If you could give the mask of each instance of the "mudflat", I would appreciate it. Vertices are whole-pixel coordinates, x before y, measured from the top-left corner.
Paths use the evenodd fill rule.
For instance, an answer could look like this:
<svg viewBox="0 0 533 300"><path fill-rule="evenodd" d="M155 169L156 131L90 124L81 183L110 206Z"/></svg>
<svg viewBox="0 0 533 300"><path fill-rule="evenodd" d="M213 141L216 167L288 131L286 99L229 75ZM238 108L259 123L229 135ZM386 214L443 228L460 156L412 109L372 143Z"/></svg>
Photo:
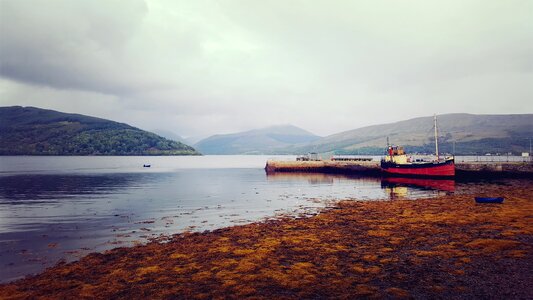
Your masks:
<svg viewBox="0 0 533 300"><path fill-rule="evenodd" d="M164 240L129 248L118 248L102 253L91 254L76 262L59 264L38 275L0 286L0 299L52 298L252 298L350 298L357 297L398 298L403 297L426 298L533 298L533 281L533 190L530 186L496 185L479 185L460 195L448 195L433 199L381 201L343 201L311 217L299 218L286 218L200 233L183 233ZM504 196L504 204L476 204L473 197L482 195Z"/></svg>

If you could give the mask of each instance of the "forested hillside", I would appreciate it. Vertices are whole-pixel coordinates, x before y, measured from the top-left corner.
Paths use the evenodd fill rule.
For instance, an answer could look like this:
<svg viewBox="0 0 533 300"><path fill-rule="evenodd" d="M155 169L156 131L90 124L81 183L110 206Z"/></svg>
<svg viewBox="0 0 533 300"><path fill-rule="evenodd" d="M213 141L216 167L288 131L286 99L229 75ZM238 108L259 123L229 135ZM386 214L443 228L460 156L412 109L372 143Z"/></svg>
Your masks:
<svg viewBox="0 0 533 300"><path fill-rule="evenodd" d="M194 148L179 142L163 138L153 133L141 130L126 124L78 114L70 114L41 108L13 106L15 107L0 107L0 155L195 155L199 154Z"/></svg>

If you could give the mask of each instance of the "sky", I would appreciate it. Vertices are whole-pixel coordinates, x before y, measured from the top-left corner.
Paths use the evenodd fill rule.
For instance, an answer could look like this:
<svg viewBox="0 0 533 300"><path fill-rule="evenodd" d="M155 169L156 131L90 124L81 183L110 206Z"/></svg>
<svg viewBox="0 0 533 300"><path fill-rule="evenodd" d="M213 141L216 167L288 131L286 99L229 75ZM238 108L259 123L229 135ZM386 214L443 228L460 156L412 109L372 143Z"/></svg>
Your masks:
<svg viewBox="0 0 533 300"><path fill-rule="evenodd" d="M90 115L120 121L147 130L164 129L186 137L203 137L215 134L236 132L280 124L292 124L323 136L360 127L429 115L458 112L482 114L533 113L533 0L425 1L332 1L240 0L230 1L174 0L142 1L0 0L0 106L22 105Z"/></svg>

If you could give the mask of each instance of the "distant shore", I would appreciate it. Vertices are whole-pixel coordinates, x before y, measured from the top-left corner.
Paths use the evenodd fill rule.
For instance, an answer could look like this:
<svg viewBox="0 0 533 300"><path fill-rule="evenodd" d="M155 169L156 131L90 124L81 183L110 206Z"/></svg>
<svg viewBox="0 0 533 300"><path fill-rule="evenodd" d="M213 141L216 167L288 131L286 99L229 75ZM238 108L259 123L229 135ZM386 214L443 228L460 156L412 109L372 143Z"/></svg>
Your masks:
<svg viewBox="0 0 533 300"><path fill-rule="evenodd" d="M233 227L202 233L185 233L177 235L165 243L154 242L146 245L129 248L118 248L102 254L91 254L77 262L58 265L36 276L0 286L0 298L15 299L41 297L64 298L90 297L105 298L166 298L173 297L182 298L241 297L272 298L406 297L425 298L533 298L533 291L529 286L533 278L530 272L533 268L533 230L530 225L533 214L533 188L525 186L491 185L484 189L474 185L466 194L445 196L434 199L391 201L345 201L312 217L302 218L288 218ZM506 197L502 205L474 204L473 195L496 195Z"/></svg>

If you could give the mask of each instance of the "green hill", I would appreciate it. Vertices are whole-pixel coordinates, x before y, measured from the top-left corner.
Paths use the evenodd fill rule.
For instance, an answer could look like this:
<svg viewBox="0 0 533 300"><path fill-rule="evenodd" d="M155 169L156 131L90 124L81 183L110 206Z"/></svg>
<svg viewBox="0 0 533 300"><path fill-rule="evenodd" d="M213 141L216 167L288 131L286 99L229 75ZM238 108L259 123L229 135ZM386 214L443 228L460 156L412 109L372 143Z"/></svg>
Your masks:
<svg viewBox="0 0 533 300"><path fill-rule="evenodd" d="M182 143L163 138L153 133L141 130L126 124L78 114L69 114L51 110L29 107L15 106L11 107L0 107L0 155L200 155L195 149Z"/></svg>
<svg viewBox="0 0 533 300"><path fill-rule="evenodd" d="M297 127L290 125L281 125L266 128L253 130L231 134L215 135L202 140L195 144L196 148L203 153L208 154L260 154L285 153L282 149L288 146L299 145L305 144L320 138L309 132Z"/></svg>
<svg viewBox="0 0 533 300"><path fill-rule="evenodd" d="M439 147L442 152L452 153L455 143L455 153L459 155L470 155L490 153L506 153L511 152L515 154L529 151L529 139L533 137L533 114L495 115L451 114L438 115L439 141ZM433 116L410 119L394 123L370 126L330 135L303 146L286 148L286 152L299 153L315 152L324 153L347 154L382 154L386 146L386 140L388 136L391 144L402 145L410 152L433 153L434 149Z"/></svg>

